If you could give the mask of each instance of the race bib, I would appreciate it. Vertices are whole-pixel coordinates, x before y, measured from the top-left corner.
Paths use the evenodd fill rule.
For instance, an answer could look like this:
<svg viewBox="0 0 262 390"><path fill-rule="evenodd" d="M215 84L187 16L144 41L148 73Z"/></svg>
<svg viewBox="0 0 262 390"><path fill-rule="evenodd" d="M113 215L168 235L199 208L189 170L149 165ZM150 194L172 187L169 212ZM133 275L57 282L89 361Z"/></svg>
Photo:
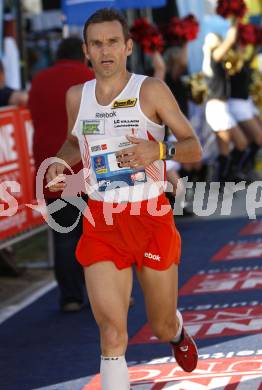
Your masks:
<svg viewBox="0 0 262 390"><path fill-rule="evenodd" d="M134 145L126 139L125 135L120 137L113 137L91 142L89 144L92 167L95 173L98 185L98 190L103 191L116 188L120 188L124 186L133 186L138 184L147 182L147 179L145 170L136 170L124 167L119 167L116 158L116 152Z"/></svg>

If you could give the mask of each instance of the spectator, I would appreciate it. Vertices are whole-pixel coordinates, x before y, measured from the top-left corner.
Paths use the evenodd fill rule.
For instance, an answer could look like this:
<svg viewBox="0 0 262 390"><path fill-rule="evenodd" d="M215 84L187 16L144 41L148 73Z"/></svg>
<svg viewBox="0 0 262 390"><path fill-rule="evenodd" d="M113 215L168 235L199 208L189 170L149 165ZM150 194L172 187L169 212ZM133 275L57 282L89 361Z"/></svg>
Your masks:
<svg viewBox="0 0 262 390"><path fill-rule="evenodd" d="M182 76L186 74L187 68L188 57L187 44L182 47L172 47L166 50L164 56L166 63L166 71L165 80L170 89L175 97L181 110L186 117L188 117L188 92L185 84L182 79Z"/></svg>
<svg viewBox="0 0 262 390"><path fill-rule="evenodd" d="M47 158L55 156L67 137L67 127L68 127L65 103L65 98L67 90L73 85L83 83L93 78L93 72L87 67L82 49L82 42L79 38L71 37L61 41L57 51L57 60L54 65L39 72L33 79L29 97L29 106L31 113L34 126L33 147L34 156L35 160L36 172L43 161ZM75 259L75 248L82 232L82 219L80 219L76 227L65 236L57 231L52 230L54 245L55 276L60 290L60 306L62 310L66 312L77 311L83 307L84 281L82 268ZM52 214L52 216L60 226L70 226L72 220L76 220L80 211L68 202L67 206ZM44 194L47 204L50 205L53 201L61 196L61 194L54 194L45 189ZM72 168L75 174L82 169L82 165L78 164Z"/></svg>
<svg viewBox="0 0 262 390"><path fill-rule="evenodd" d="M248 139L250 143L245 155L240 164L241 171L241 176L244 180L251 181L256 180L256 176L253 170L255 163L255 158L257 153L262 145L262 124L259 118L259 112L249 96L250 85L251 81L251 75L252 71L250 66L253 56L250 59L245 61L241 70L232 76L230 78L230 87L229 110ZM254 49L254 55L256 52Z"/></svg>
<svg viewBox="0 0 262 390"><path fill-rule="evenodd" d="M218 35L210 32L206 37L203 49L204 53L203 70L207 78L209 89L208 100L206 104L206 120L209 125L216 135L219 150L218 163L218 171L217 175L220 182L242 180L239 175L239 165L245 154L248 144L248 139L242 130L238 125L237 121L229 109L228 100L230 96L230 82L223 63L229 50L235 45L237 37L237 30L236 26L232 26L229 30L224 40ZM231 144L233 144L233 148L231 151Z"/></svg>
<svg viewBox="0 0 262 390"><path fill-rule="evenodd" d="M188 47L186 43L184 46L171 47L167 49L164 55L166 66L165 82L169 87L176 99L180 109L186 118L189 118L189 96L188 89L183 80L183 76L185 76L187 72L188 54ZM205 181L207 167L200 161L192 163L184 163L179 166L179 174L181 178L188 177L189 182ZM186 202L184 208L184 214L188 215L192 215L193 202L194 196L194 188L186 190ZM174 167L174 161L168 162L167 171L171 170L171 163ZM173 141L173 135L168 135L168 140Z"/></svg>
<svg viewBox="0 0 262 390"><path fill-rule="evenodd" d="M20 90L16 90L7 86L6 87L5 74L3 64L0 60L0 107L11 105L13 105L26 106L28 101L28 93L25 91Z"/></svg>
<svg viewBox="0 0 262 390"><path fill-rule="evenodd" d="M173 208L175 204L179 206L174 210L178 210L185 207L183 200L181 203L180 198L183 198L184 188L183 184L177 171L180 169L180 164L173 160L166 160L166 176L167 182L172 185L167 189L167 197L168 197ZM150 70L150 75L159 79L167 82L166 77L166 65L165 61L163 57L159 52L156 51L147 56L151 59ZM175 137L171 134L167 136L167 140L172 142L176 141ZM181 102L180 102L178 97L177 101L179 106ZM183 212L187 214L187 210L185 208ZM169 129L166 129L166 132L169 132ZM184 109L180 107L182 111Z"/></svg>

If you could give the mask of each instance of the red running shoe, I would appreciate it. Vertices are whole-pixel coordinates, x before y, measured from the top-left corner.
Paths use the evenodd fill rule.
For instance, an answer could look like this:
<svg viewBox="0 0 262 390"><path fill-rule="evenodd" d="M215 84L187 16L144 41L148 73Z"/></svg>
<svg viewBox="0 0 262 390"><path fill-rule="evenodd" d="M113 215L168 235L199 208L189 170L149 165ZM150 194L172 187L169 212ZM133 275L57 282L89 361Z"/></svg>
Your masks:
<svg viewBox="0 0 262 390"><path fill-rule="evenodd" d="M182 329L181 338L179 342L175 343L176 342L171 342L174 357L175 357L177 363L183 370L187 372L191 372L196 368L198 360L198 352L197 347L192 337L189 336L184 327Z"/></svg>

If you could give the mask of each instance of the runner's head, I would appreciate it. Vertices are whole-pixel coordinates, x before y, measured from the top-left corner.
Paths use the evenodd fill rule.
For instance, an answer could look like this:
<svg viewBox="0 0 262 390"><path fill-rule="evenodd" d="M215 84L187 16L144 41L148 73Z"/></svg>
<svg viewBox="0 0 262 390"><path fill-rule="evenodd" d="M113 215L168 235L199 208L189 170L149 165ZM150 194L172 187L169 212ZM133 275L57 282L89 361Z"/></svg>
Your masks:
<svg viewBox="0 0 262 390"><path fill-rule="evenodd" d="M126 67L126 62L127 58L132 52L132 40L131 40L127 23L124 17L118 10L111 8L103 8L95 12L86 22L83 29L84 45L84 51L87 57L91 62L96 73L106 76L110 76L116 72Z"/></svg>

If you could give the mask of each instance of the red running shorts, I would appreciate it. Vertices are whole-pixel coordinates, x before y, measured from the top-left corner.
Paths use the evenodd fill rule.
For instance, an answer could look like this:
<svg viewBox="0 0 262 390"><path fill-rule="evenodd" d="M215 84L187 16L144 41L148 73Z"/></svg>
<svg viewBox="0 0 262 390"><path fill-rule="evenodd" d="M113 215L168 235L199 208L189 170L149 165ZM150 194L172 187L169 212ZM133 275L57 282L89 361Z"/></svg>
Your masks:
<svg viewBox="0 0 262 390"><path fill-rule="evenodd" d="M86 267L98 262L107 261L112 261L119 270L132 266L134 264L139 268L146 266L156 270L166 270L174 263L179 265L181 250L181 239L174 222L172 209L166 197L163 193L157 198L131 203L107 203L88 199L88 206L96 226L94 226L86 216L83 220L83 233L77 245L76 254L77 259L82 266Z"/></svg>

